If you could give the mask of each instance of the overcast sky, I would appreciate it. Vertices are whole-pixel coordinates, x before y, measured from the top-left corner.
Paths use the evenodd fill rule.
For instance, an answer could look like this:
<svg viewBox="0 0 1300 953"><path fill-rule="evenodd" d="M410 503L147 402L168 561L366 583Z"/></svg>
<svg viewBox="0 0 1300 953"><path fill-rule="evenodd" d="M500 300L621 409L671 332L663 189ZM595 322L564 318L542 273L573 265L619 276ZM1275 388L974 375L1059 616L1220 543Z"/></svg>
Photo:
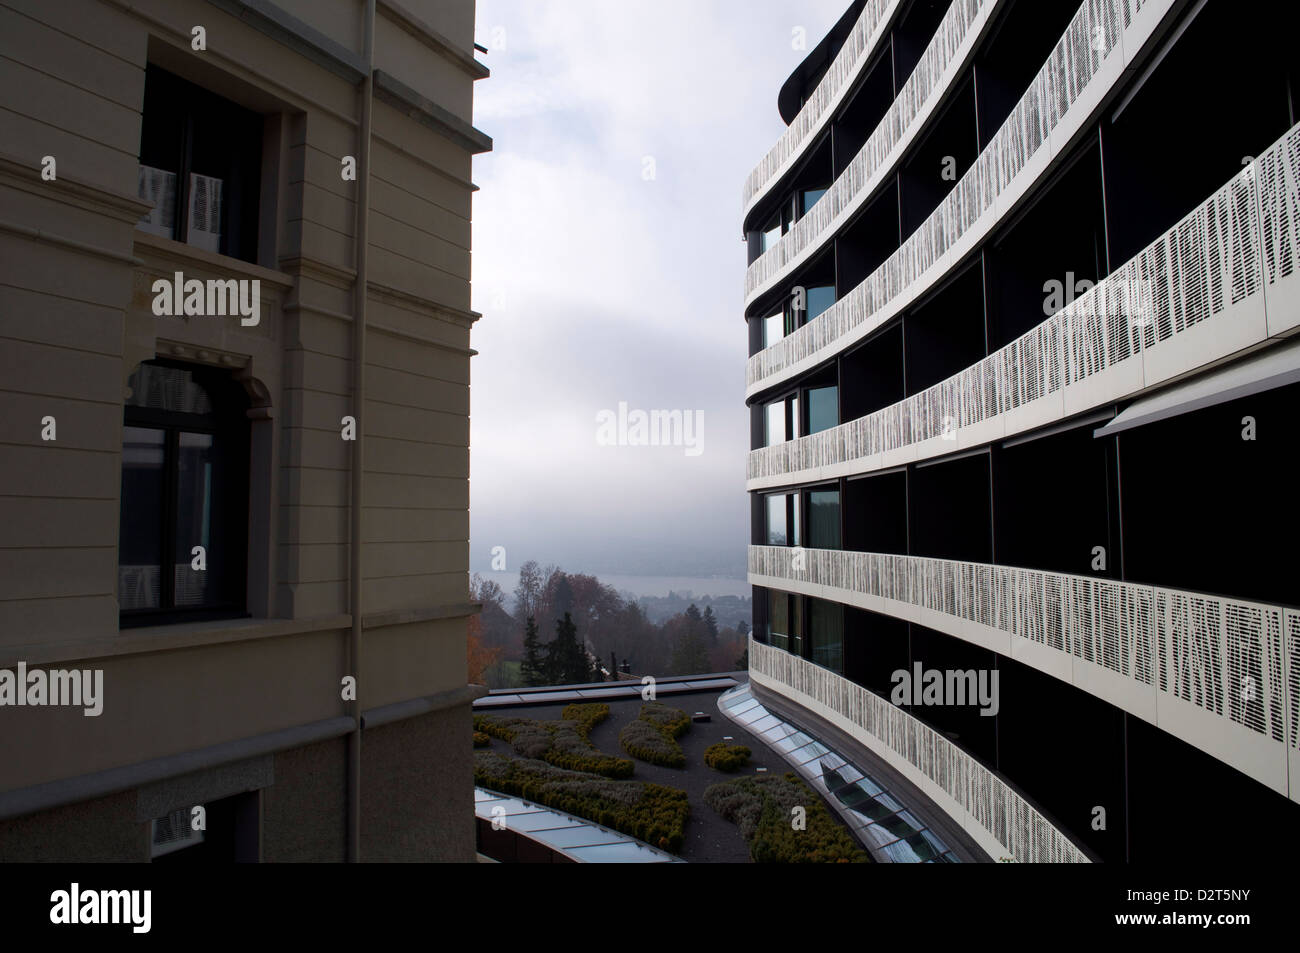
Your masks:
<svg viewBox="0 0 1300 953"><path fill-rule="evenodd" d="M743 574L750 522L744 483L749 431L743 390L747 336L741 313L746 250L739 231L743 179L785 129L776 110L776 92L806 52L793 49L794 30L804 28L810 50L849 5L841 0L478 0L476 39L493 74L476 84L475 125L494 138L494 150L474 161L473 307L484 314L473 331L471 451L471 571L490 569L492 547L503 546L508 572L529 558L584 572L674 575ZM637 411L678 411L703 424L694 446L633 446ZM617 422L600 431L598 420L617 418L621 401L633 426L620 446Z"/></svg>

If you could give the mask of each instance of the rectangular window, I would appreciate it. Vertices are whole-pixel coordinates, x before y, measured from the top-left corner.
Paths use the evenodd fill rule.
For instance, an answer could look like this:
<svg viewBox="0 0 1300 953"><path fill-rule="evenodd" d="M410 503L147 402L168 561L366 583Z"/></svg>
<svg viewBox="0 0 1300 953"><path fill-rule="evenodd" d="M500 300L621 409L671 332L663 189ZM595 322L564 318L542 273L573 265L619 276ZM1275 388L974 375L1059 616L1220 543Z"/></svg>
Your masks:
<svg viewBox="0 0 1300 953"><path fill-rule="evenodd" d="M802 428L802 422L800 414L800 402L797 394L791 398L791 434L790 439L796 439L805 435Z"/></svg>
<svg viewBox="0 0 1300 953"><path fill-rule="evenodd" d="M839 549L841 545L840 530L840 503L838 490L815 490L807 493L808 509L808 544L811 549Z"/></svg>
<svg viewBox="0 0 1300 953"><path fill-rule="evenodd" d="M807 292L807 309L805 322L811 321L834 304L836 300L835 289L833 285L810 287Z"/></svg>
<svg viewBox="0 0 1300 953"><path fill-rule="evenodd" d="M777 401L766 406L766 423L765 446L772 446L786 441L786 406L785 401Z"/></svg>
<svg viewBox="0 0 1300 953"><path fill-rule="evenodd" d="M783 312L778 312L763 319L763 327L764 347L770 347L785 336L785 316Z"/></svg>
<svg viewBox="0 0 1300 953"><path fill-rule="evenodd" d="M779 241L782 235L782 229L781 218L778 213L768 224L764 229L762 235L762 249L765 252L775 246Z"/></svg>
<svg viewBox="0 0 1300 953"><path fill-rule="evenodd" d="M769 644L784 649L788 649L788 595L784 592L769 590Z"/></svg>
<svg viewBox="0 0 1300 953"><path fill-rule="evenodd" d="M151 64L146 66L140 148L139 197L155 203L155 208L141 219L139 228L210 251L257 263L263 117Z"/></svg>
<svg viewBox="0 0 1300 953"><path fill-rule="evenodd" d="M819 599L809 599L809 632L812 661L823 667L842 674L844 669L843 610L840 604Z"/></svg>
<svg viewBox="0 0 1300 953"><path fill-rule="evenodd" d="M803 656L804 616L805 597L801 595L790 595L789 625L789 653L801 657Z"/></svg>
<svg viewBox="0 0 1300 953"><path fill-rule="evenodd" d="M774 546L783 546L787 544L787 497L782 494L766 496L767 514L767 545Z"/></svg>
<svg viewBox="0 0 1300 953"><path fill-rule="evenodd" d="M839 425L838 393L837 386L816 388L808 390L808 432L812 434L835 427Z"/></svg>
<svg viewBox="0 0 1300 953"><path fill-rule="evenodd" d="M119 542L119 604L122 612L158 608L162 605L161 574L164 563L162 555L162 514L155 502L164 496L166 433L161 429L126 426L123 431L121 509L122 515Z"/></svg>
<svg viewBox="0 0 1300 953"><path fill-rule="evenodd" d="M824 188L819 189L807 190L802 193L802 214L806 215L819 200L825 195L828 190Z"/></svg>
<svg viewBox="0 0 1300 953"><path fill-rule="evenodd" d="M242 387L229 375L210 368L153 361L141 363L129 379L123 432L118 595L122 627L206 618L244 616L247 557L249 451L248 401Z"/></svg>

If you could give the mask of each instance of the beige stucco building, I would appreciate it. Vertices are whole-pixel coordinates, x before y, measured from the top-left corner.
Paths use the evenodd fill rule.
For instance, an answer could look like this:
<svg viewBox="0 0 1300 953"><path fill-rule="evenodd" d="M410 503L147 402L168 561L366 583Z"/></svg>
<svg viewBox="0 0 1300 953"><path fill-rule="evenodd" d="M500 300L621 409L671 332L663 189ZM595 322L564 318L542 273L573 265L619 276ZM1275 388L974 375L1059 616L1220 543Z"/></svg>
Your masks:
<svg viewBox="0 0 1300 953"><path fill-rule="evenodd" d="M474 57L474 0L0 0L0 860L474 860L473 808L466 659L469 452L471 163L492 141L472 126L473 84L488 72ZM58 706L33 688L49 670L81 671L97 700Z"/></svg>

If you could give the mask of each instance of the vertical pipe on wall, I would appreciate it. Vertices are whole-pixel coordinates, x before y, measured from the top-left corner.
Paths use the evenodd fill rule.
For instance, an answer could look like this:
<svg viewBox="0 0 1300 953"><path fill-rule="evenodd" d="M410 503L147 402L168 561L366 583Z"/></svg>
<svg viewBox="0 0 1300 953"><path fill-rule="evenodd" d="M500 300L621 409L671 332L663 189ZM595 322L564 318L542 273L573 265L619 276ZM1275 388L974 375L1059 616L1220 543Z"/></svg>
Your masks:
<svg viewBox="0 0 1300 953"><path fill-rule="evenodd" d="M349 569L351 626L348 644L348 672L355 680L354 696L349 709L355 725L348 741L347 760L347 861L360 862L361 798L361 752L362 734L361 711L362 563L363 443L365 431L364 402L369 190L373 87L373 50L376 0L366 0L363 31L365 74L360 87L360 123L358 131L357 178L355 233L355 267L353 331L353 383L352 408L356 429L352 448Z"/></svg>

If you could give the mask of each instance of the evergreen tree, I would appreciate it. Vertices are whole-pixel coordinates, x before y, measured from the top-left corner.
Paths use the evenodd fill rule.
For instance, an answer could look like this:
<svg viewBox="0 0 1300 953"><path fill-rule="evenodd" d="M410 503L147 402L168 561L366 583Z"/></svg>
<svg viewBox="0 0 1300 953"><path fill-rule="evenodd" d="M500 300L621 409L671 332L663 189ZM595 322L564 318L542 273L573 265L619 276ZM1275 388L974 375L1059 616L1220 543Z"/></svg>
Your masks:
<svg viewBox="0 0 1300 953"><path fill-rule="evenodd" d="M712 610L711 606L707 606L703 616L703 622L708 632L710 643L716 646L718 635L718 629L717 620Z"/></svg>
<svg viewBox="0 0 1300 953"><path fill-rule="evenodd" d="M524 686L535 686L547 684L547 666L538 637L538 631L534 616L527 617L524 639L524 655L520 669L520 676Z"/></svg>
<svg viewBox="0 0 1300 953"><path fill-rule="evenodd" d="M590 664L582 643L578 640L576 627L569 612L565 612L563 618L556 623L556 637L548 647L546 665L551 684L569 684L586 682L591 680Z"/></svg>

